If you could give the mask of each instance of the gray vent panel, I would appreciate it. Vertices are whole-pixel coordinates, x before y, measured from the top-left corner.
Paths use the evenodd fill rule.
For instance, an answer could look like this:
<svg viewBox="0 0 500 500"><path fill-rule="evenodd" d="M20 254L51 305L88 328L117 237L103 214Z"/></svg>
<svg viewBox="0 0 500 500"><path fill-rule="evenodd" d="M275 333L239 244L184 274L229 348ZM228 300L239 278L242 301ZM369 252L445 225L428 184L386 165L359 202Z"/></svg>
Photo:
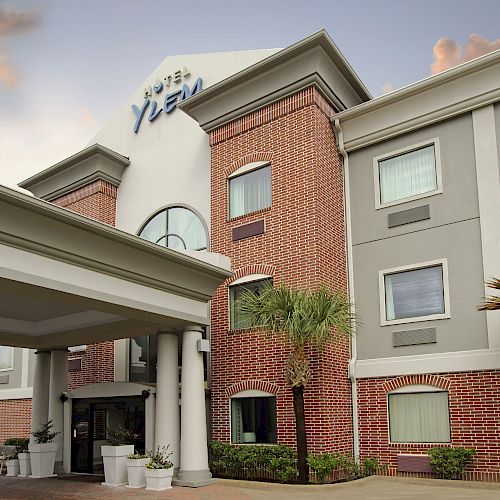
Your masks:
<svg viewBox="0 0 500 500"><path fill-rule="evenodd" d="M390 228L424 220L430 219L430 205L428 204L409 209L400 211L388 214L388 227Z"/></svg>
<svg viewBox="0 0 500 500"><path fill-rule="evenodd" d="M0 378L0 384L8 384L9 382L9 375L1 375Z"/></svg>
<svg viewBox="0 0 500 500"><path fill-rule="evenodd" d="M435 328L427 328L423 329L419 329L393 332L393 347L424 344L435 343L437 342L437 336Z"/></svg>

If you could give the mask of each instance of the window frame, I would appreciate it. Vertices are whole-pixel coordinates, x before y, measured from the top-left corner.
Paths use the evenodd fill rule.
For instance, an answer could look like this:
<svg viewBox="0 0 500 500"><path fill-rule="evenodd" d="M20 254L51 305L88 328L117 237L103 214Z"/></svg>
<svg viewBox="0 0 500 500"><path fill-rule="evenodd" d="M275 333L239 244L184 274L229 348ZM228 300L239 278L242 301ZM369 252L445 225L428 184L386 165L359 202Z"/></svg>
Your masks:
<svg viewBox="0 0 500 500"><path fill-rule="evenodd" d="M443 193L440 145L438 136L433 138L377 156L373 158L374 191L375 197L375 209L378 210L384 208L402 204L412 201ZM381 203L380 177L379 166L380 161L387 160L393 158L421 149L434 144L436 177L437 188L434 190L414 195L389 202Z"/></svg>
<svg viewBox="0 0 500 500"><path fill-rule="evenodd" d="M380 316L380 322L381 326L386 326L404 324L435 320L448 319L451 317L449 291L449 284L448 265L446 257L434 260L387 269L379 271L379 294ZM392 274L397 274L402 272L418 270L437 266L442 266L443 290L444 313L434 314L423 316L390 320L387 319L386 299L385 276Z"/></svg>
<svg viewBox="0 0 500 500"><path fill-rule="evenodd" d="M3 346L2 344L1 348L6 348L10 349L10 367L4 368L0 368L0 372L14 371L14 347L10 346Z"/></svg>
<svg viewBox="0 0 500 500"><path fill-rule="evenodd" d="M199 219L202 225L205 235L206 247L200 250L180 249L182 251L210 251L210 238L207 224L204 218L200 212L191 206L183 203L171 203L156 210L143 221L136 233L137 236L145 241L158 245L164 248L168 248L171 250L177 251L178 249L168 247L168 246L149 240L141 236L141 234L148 224L158 215L162 212L167 212L166 216L167 226L168 224L168 210L178 208L189 210ZM185 243L182 237L174 233L166 233L163 237L167 242L169 236L174 236L180 239L184 243Z"/></svg>
<svg viewBox="0 0 500 500"><path fill-rule="evenodd" d="M273 281L273 276L268 275L264 274L250 274L242 277L232 282L227 286L228 310L228 319L229 331L233 331L248 330L254 327L238 328L233 328L231 319L232 315L232 310L231 289L234 287L252 283L260 281L269 280Z"/></svg>
<svg viewBox="0 0 500 500"><path fill-rule="evenodd" d="M440 445L452 443L451 430L450 397L449 390L444 389L435 386L422 384L412 384L410 385L404 386L389 392L386 395L386 412L388 435L388 443L391 445L401 446L402 445L423 445L436 444ZM390 410L389 406L390 395L405 394L410 394L435 393L433 392L445 393L447 394L448 408L448 419L449 441L417 441L392 441L391 429Z"/></svg>
<svg viewBox="0 0 500 500"><path fill-rule="evenodd" d="M245 390L232 395L229 398L228 405L229 403L229 427L230 431L229 436L231 445L246 446L275 446L278 442L278 429L277 406L277 395L270 393L266 391L256 390ZM276 419L275 424L276 438L276 442L264 443L239 443L233 441L233 429L232 406L232 399L243 399L245 398L273 398L275 401L275 413Z"/></svg>
<svg viewBox="0 0 500 500"><path fill-rule="evenodd" d="M273 199L272 192L272 169L271 162L267 161L256 161L243 165L226 177L226 188L227 198L226 203L227 217L227 221L235 220L255 213L264 210L271 208ZM250 173L257 170L265 168L266 167L270 167L271 195L271 202L269 206L258 209L254 211L235 216L231 216L230 207L231 196L230 181L236 178Z"/></svg>

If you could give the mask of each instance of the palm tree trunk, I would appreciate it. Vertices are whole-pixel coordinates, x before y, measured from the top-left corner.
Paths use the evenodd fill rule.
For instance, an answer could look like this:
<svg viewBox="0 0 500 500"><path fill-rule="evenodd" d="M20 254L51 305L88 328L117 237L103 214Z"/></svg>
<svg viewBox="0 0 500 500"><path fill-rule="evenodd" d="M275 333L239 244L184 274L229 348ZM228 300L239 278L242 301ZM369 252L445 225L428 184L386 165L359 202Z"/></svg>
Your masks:
<svg viewBox="0 0 500 500"><path fill-rule="evenodd" d="M298 463L298 482L301 484L307 484L309 480L309 473L307 461L307 441L305 421L304 402L304 388L302 385L292 387L293 395L293 400L295 416L296 430L297 453Z"/></svg>

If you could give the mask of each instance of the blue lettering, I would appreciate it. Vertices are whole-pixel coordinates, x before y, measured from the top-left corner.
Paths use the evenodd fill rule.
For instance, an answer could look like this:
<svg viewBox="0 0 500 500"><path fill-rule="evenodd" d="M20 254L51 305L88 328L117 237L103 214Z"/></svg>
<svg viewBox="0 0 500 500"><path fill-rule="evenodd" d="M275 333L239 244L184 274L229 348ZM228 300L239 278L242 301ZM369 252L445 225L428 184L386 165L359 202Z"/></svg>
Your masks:
<svg viewBox="0 0 500 500"><path fill-rule="evenodd" d="M153 100L151 104L150 114L149 115L148 120L151 122L157 118L162 111L162 108L158 108L157 110L157 102Z"/></svg>
<svg viewBox="0 0 500 500"><path fill-rule="evenodd" d="M184 84L182 88L180 98L179 100L182 101L190 97L198 92L202 90L202 79L200 76L195 82L191 90L189 88L187 84Z"/></svg>
<svg viewBox="0 0 500 500"><path fill-rule="evenodd" d="M143 104L141 108L139 109L136 105L132 105L132 110L136 116L136 120L133 129L134 133L138 133L139 128L145 112L148 106L150 101L147 99L145 99Z"/></svg>
<svg viewBox="0 0 500 500"><path fill-rule="evenodd" d="M164 105L164 109L165 113L169 114L170 113L176 108L177 102L177 97L181 92L181 90L178 90L174 92L166 95L165 98Z"/></svg>

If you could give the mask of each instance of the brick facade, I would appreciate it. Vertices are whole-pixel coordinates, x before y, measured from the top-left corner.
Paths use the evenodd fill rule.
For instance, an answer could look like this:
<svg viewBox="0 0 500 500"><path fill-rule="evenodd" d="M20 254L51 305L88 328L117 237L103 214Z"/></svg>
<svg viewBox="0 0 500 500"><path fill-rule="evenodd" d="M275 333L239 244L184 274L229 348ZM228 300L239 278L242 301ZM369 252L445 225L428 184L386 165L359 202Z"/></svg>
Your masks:
<svg viewBox="0 0 500 500"><path fill-rule="evenodd" d="M0 444L2 444L6 439L14 437L24 437L28 438L30 434L31 412L31 399L12 399L10 400L0 400Z"/></svg>
<svg viewBox="0 0 500 500"><path fill-rule="evenodd" d="M368 379L358 380L358 391L360 446L361 458L376 457L382 462L389 465L388 475L428 476L424 473L397 473L397 455L401 453L425 454L428 449L439 445L390 443L387 401L387 393L402 386L416 384L434 385L449 392L449 399L451 446L473 447L478 451L467 471L466 479L500 481L500 443L498 438L500 434L500 371L478 371L476 372L448 373L436 375L415 375L411 376Z"/></svg>
<svg viewBox="0 0 500 500"><path fill-rule="evenodd" d="M211 375L212 439L228 442L230 438L230 395L235 394L234 387L259 389L264 386L273 388L266 391L277 395L278 442L295 447L295 425L291 392L283 375L291 348L279 339L266 337L252 329L229 331L228 285L237 278L250 274L267 274L273 277L274 282L313 288L325 284L342 291L347 291L342 165L329 119L333 111L315 88L311 87L221 127L211 133L211 250L230 256L235 275L220 287L212 301L212 370ZM312 352L312 378L305 392L305 400L309 449L314 452L338 451L352 453L352 421L348 372L349 343L343 340L335 345L329 345L322 353ZM241 166L254 161L270 162L272 174L272 207L229 220L227 210L227 176ZM232 242L232 228L264 219L265 233Z"/></svg>

